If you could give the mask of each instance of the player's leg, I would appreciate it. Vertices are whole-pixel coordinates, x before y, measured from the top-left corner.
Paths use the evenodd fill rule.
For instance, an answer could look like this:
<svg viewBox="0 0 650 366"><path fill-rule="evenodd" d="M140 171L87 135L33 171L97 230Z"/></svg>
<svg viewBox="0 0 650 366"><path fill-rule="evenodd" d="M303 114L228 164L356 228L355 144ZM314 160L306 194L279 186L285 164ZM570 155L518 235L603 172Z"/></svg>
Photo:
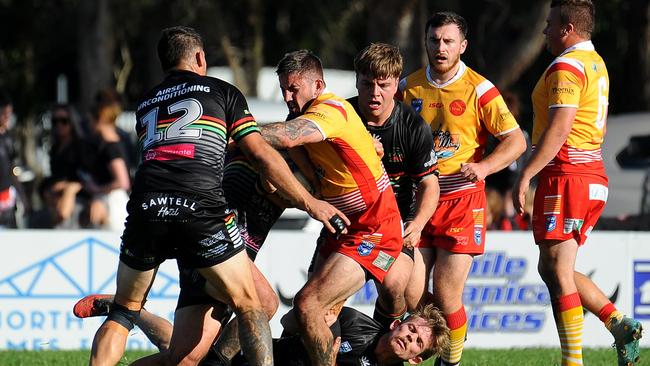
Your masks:
<svg viewBox="0 0 650 366"><path fill-rule="evenodd" d="M240 251L229 259L212 267L200 268L198 270L216 291L217 299L230 305L238 318L238 330L241 348L246 357L252 365L272 365L273 361L270 328L267 316L261 304L256 291L249 259L244 250Z"/></svg>
<svg viewBox="0 0 650 366"><path fill-rule="evenodd" d="M556 323L562 350L562 365L582 365L582 346L583 310L575 280L574 270L578 247L577 242L573 239L563 241L553 240L544 240L538 243L540 253L538 265L538 270L550 293Z"/></svg>
<svg viewBox="0 0 650 366"><path fill-rule="evenodd" d="M241 350L238 334L238 319L235 317L226 325L223 331L219 336L217 341L212 347L207 357L211 358L215 357L223 362L227 362L232 359ZM279 303L278 297L273 290L270 284L256 266L251 262L251 268L253 272L253 278L255 285L255 289L259 297L268 320L270 320L278 309Z"/></svg>
<svg viewBox="0 0 650 366"><path fill-rule="evenodd" d="M626 316L618 310L615 306L590 278L578 272L575 272L575 281L583 306L593 313L597 315L614 337L618 356L618 361L619 365L626 365L633 364L639 361L639 340L642 335L642 327L641 323L634 319Z"/></svg>
<svg viewBox="0 0 650 366"><path fill-rule="evenodd" d="M450 347L440 355L441 365L454 365L459 363L461 358L467 331L467 320L464 306L462 300L464 285L467 279L471 266L473 258L470 254L458 253L453 253L438 247L436 255L435 263L433 267L433 294L434 302L440 309L444 313L447 324L450 329Z"/></svg>
<svg viewBox="0 0 650 366"><path fill-rule="evenodd" d="M144 333L151 342L160 350L165 350L169 347L169 343L172 333L172 325L169 321L142 308L139 317L135 323ZM78 301L73 308L73 312L76 317L83 318L101 316L107 316L114 301L114 295L102 294L93 294L86 296Z"/></svg>
<svg viewBox="0 0 650 366"><path fill-rule="evenodd" d="M408 308L408 311L415 311L419 306L433 301L432 295L429 291L430 278L435 258L435 249L430 247L419 247L415 249L414 258L414 264L407 284L405 295Z"/></svg>
<svg viewBox="0 0 650 366"><path fill-rule="evenodd" d="M93 340L91 352L90 365L114 365L118 363L124 352L128 333L136 322L149 290L157 272L157 268L145 271L141 271L131 268L120 261L117 273L117 288L114 301L107 318L97 331Z"/></svg>
<svg viewBox="0 0 650 366"><path fill-rule="evenodd" d="M402 319L407 311L407 305L405 295L406 291L413 268L413 249L407 249L405 248L400 254L389 270L384 279L383 283L375 282L378 292L378 296L375 307L373 318L379 322L388 330L391 323L395 320ZM409 255L404 250L409 250Z"/></svg>
<svg viewBox="0 0 650 366"><path fill-rule="evenodd" d="M325 320L328 310L352 295L364 285L366 278L365 272L359 264L351 258L340 253L332 253L315 271L304 286L296 295L294 299L294 310L298 321L305 346L314 366L331 366L336 356L333 349L334 338Z"/></svg>

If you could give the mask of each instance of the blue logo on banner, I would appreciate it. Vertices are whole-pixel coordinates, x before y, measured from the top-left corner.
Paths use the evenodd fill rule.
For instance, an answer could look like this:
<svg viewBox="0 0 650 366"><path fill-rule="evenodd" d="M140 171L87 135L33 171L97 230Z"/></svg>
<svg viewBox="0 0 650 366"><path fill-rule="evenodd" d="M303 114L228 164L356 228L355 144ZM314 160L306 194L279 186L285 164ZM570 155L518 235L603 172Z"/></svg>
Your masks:
<svg viewBox="0 0 650 366"><path fill-rule="evenodd" d="M359 255L362 256L368 256L371 252L374 247L374 243L367 241L361 241L357 249Z"/></svg>
<svg viewBox="0 0 650 366"><path fill-rule="evenodd" d="M411 106L415 112L419 114L421 112L423 103L423 99L416 98L411 101Z"/></svg>
<svg viewBox="0 0 650 366"><path fill-rule="evenodd" d="M94 262L111 260L116 264L120 251L115 247L93 238L89 237L37 261L5 277L0 277L0 298L63 298L78 299L89 294L104 293L115 283L116 275L116 270L105 273L95 268ZM155 286L149 294L150 298L155 297L172 299L177 297L179 290L178 275L166 273L159 271L156 276L158 281L163 281L162 286ZM46 282L56 280L63 285L54 292L48 286ZM68 265L78 259L82 257L87 265L82 266Z"/></svg>
<svg viewBox="0 0 650 366"><path fill-rule="evenodd" d="M634 318L639 319L650 319L650 261L634 261L633 265L634 271L634 291L633 308Z"/></svg>
<svg viewBox="0 0 650 366"><path fill-rule="evenodd" d="M474 230L474 240L477 245L480 245L482 241L482 232L480 227L475 227Z"/></svg>
<svg viewBox="0 0 650 366"><path fill-rule="evenodd" d="M551 215L546 218L546 231L549 232L553 231L556 228L557 224L557 218L555 215Z"/></svg>

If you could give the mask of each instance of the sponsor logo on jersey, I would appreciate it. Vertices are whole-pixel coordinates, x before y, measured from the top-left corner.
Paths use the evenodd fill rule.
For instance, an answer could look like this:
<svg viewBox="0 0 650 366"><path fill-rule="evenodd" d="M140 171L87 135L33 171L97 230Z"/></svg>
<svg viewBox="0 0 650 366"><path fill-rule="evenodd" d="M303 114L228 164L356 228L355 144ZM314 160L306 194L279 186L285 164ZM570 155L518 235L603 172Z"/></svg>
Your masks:
<svg viewBox="0 0 650 366"><path fill-rule="evenodd" d="M429 104L429 108L442 109L444 106L445 105L441 102L432 102Z"/></svg>
<svg viewBox="0 0 650 366"><path fill-rule="evenodd" d="M423 100L419 98L414 98L416 99L411 100L411 106L415 112L419 114L422 110Z"/></svg>
<svg viewBox="0 0 650 366"><path fill-rule="evenodd" d="M449 104L449 110L452 115L456 116L460 116L464 113L466 109L466 105L465 102L459 99L456 99Z"/></svg>
<svg viewBox="0 0 650 366"><path fill-rule="evenodd" d="M144 161L154 160L165 161L170 160L189 159L193 159L195 154L195 146L192 144L178 144L176 145L160 146L147 150L144 155Z"/></svg>
<svg viewBox="0 0 650 366"><path fill-rule="evenodd" d="M580 219L570 218L566 218L564 219L563 232L564 234L568 234L575 230L575 231L580 232L581 229L584 222L584 220Z"/></svg>
<svg viewBox="0 0 650 366"><path fill-rule="evenodd" d="M549 232L553 231L556 228L557 224L557 218L555 215L551 215L546 217L546 231Z"/></svg>
<svg viewBox="0 0 650 366"><path fill-rule="evenodd" d="M474 240L477 245L481 245L482 239L482 228L480 227L475 227L474 230Z"/></svg>
<svg viewBox="0 0 650 366"><path fill-rule="evenodd" d="M452 227L449 229L449 233L459 233L463 231L464 229L464 227Z"/></svg>
<svg viewBox="0 0 650 366"><path fill-rule="evenodd" d="M363 257L368 256L372 251L375 245L371 242L363 240L362 240L360 244L358 245L357 250L358 254Z"/></svg>
<svg viewBox="0 0 650 366"><path fill-rule="evenodd" d="M459 135L455 134L452 134L448 131L444 131L438 130L433 132L434 146L436 153L438 159L443 159L451 157L458 150L460 146Z"/></svg>
<svg viewBox="0 0 650 366"><path fill-rule="evenodd" d="M454 239L457 245L466 246L469 240L468 236L452 236Z"/></svg>
<svg viewBox="0 0 650 366"><path fill-rule="evenodd" d="M379 251L379 253L377 257L372 263L375 267L382 269L384 271L388 271L388 270L394 261L396 259L394 258L388 254L382 251Z"/></svg>
<svg viewBox="0 0 650 366"><path fill-rule="evenodd" d="M348 341L343 341L345 342L342 342L339 349L339 353L346 353L351 351L352 349L352 347Z"/></svg>
<svg viewBox="0 0 650 366"><path fill-rule="evenodd" d="M425 168L428 168L436 164L437 162L437 157L434 149L430 153L430 157L428 161L424 164Z"/></svg>

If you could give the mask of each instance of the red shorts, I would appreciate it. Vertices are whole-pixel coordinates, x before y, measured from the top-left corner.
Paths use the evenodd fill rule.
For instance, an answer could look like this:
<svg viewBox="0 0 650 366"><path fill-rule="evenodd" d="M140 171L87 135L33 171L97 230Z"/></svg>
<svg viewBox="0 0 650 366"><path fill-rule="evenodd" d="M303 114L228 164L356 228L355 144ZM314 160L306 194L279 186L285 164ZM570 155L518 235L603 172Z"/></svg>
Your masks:
<svg viewBox="0 0 650 366"><path fill-rule="evenodd" d="M592 176L574 176L562 176L540 177L534 199L533 216L532 221L534 238L536 243L546 240L558 240L563 241L575 238L579 246L583 244L595 225L603 210L608 196L608 181L606 177Z"/></svg>
<svg viewBox="0 0 650 366"><path fill-rule="evenodd" d="M479 254L484 254L486 227L485 222L486 196L484 191L478 191L453 199L440 201L434 214L423 230L420 242L417 247L424 248L430 248L435 247L444 249L452 253Z"/></svg>
<svg viewBox="0 0 650 366"><path fill-rule="evenodd" d="M347 234L342 234L338 240L329 232L320 250L320 255L326 259L332 252L337 252L352 258L358 263L378 281L382 283L386 274L399 255L403 244L402 226L401 217L392 190L388 189L381 193L377 201L365 212L355 215L348 216L351 222Z"/></svg>

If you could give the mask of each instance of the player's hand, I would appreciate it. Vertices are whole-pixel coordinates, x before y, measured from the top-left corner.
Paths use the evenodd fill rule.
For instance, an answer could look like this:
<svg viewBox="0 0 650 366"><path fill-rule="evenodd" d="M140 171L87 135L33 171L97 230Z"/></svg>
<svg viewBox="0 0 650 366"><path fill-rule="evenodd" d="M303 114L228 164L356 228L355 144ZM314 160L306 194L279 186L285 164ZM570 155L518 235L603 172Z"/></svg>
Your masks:
<svg viewBox="0 0 650 366"><path fill-rule="evenodd" d="M404 233L403 242L403 246L408 248L412 248L419 243L423 227L416 223L411 221L406 223Z"/></svg>
<svg viewBox="0 0 650 366"><path fill-rule="evenodd" d="M467 180L471 182L477 182L482 181L487 177L488 173L487 169L483 167L480 163L461 163L461 167L460 171L463 177Z"/></svg>
<svg viewBox="0 0 650 366"><path fill-rule="evenodd" d="M336 356L338 353L340 348L341 342L341 336L337 337L333 340L332 353L334 356L332 361L331 366L336 366Z"/></svg>
<svg viewBox="0 0 650 366"><path fill-rule="evenodd" d="M525 211L524 207L525 207L526 192L528 191L530 183L530 179L524 178L519 176L516 181L513 187L512 194L513 205L515 210L519 215L523 215Z"/></svg>
<svg viewBox="0 0 650 366"><path fill-rule="evenodd" d="M377 154L380 158L381 159L383 158L384 154L384 150L383 145L381 142L380 138L376 136L373 136L372 138L374 147Z"/></svg>
<svg viewBox="0 0 650 366"><path fill-rule="evenodd" d="M333 206L325 201L319 200L312 198L306 205L305 210L311 217L323 223L324 227L331 233L335 234L336 230L329 221L333 217L337 215L345 222L346 227L350 225L350 221L343 213ZM347 229L343 229L342 233L347 233Z"/></svg>

